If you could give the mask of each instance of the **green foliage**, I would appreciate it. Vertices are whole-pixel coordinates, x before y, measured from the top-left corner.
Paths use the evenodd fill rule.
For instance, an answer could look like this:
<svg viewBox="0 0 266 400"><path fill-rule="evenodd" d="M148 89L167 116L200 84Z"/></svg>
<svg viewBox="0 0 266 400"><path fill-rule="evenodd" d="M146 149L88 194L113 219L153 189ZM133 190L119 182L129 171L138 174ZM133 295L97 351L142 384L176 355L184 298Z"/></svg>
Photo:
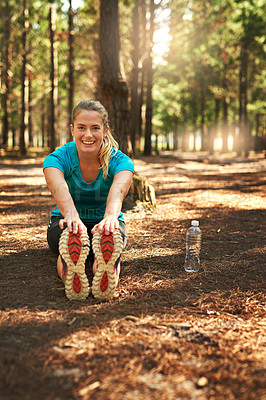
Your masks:
<svg viewBox="0 0 266 400"><path fill-rule="evenodd" d="M208 127L214 125L216 100L228 102L228 122L232 123L238 121L239 103L239 79L242 53L245 48L248 65L246 78L248 103L247 108L249 122L254 126L257 114L265 114L265 88L266 84L265 63L266 35L265 4L263 0L165 0L156 2L156 30L166 23L160 15L164 8L170 9L170 33L172 37L168 54L164 59L163 65L154 65L153 106L153 122L155 134L172 132L177 121L181 125L200 128L204 124ZM68 77L69 47L68 42L68 2L61 0L54 1L28 0L29 16L29 25L27 35L27 75L31 83L33 134L40 135L43 116L47 128L49 112L50 90L50 43L48 17L51 3L55 11L55 47L57 51L57 75L58 87L57 127L58 139L65 132L68 119L67 111L69 82ZM83 6L73 11L74 29L74 103L78 102L81 98L96 97L99 59L99 10L100 0L84 0ZM22 25L21 2L9 0L11 31L8 41L10 52L10 96L10 128L18 131L20 118L22 51ZM126 79L130 83L132 68L132 12L135 0L124 0L119 2L121 47L121 59ZM4 73L6 43L4 36L5 21L2 17L0 21L1 59L1 74ZM1 103L0 116L3 117L3 101L5 89L3 83L0 88ZM220 112L218 123L222 124L222 112ZM1 2L1 15L4 11L4 2Z"/></svg>
<svg viewBox="0 0 266 400"><path fill-rule="evenodd" d="M229 101L229 121L233 122L237 120L239 85L240 53L243 42L247 43L248 55L248 73L247 78L249 102L248 106L249 118L251 122L255 119L256 113L264 113L265 103L262 99L266 81L263 66L265 55L265 10L262 0L239 1L227 0L207 1L196 0L190 1L172 0L168 5L171 9L171 18L170 31L172 38L166 66L157 66L154 89L155 103L155 120L158 127L167 132L171 131L174 119L178 118L183 124L188 123L192 126L196 123L199 127L202 117L202 109L199 102L204 99L204 111L205 123L209 126L213 125L215 109L214 105L215 99L219 99Z"/></svg>

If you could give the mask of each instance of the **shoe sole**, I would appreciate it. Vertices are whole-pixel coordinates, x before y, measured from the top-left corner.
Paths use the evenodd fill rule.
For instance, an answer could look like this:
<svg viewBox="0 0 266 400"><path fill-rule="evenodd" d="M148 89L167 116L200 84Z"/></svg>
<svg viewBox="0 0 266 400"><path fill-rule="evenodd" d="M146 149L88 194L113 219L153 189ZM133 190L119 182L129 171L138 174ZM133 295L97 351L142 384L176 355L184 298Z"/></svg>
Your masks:
<svg viewBox="0 0 266 400"><path fill-rule="evenodd" d="M65 229L62 233L59 242L59 252L62 257L67 265L67 270L65 286L65 291L66 297L70 300L83 300L87 298L89 293L89 285L87 277L85 271L85 264L90 248L90 244L89 240L88 235L84 233L80 235L69 233L68 229ZM78 288L74 289L74 284L77 284Z"/></svg>
<svg viewBox="0 0 266 400"><path fill-rule="evenodd" d="M118 279L116 279L115 268L115 263L122 252L123 248L123 240L119 230L115 230L113 234L105 235L101 235L98 231L93 235L92 244L93 251L97 261L98 267L93 279L92 284L92 293L95 298L102 300L106 300L111 298L114 293L118 283Z"/></svg>

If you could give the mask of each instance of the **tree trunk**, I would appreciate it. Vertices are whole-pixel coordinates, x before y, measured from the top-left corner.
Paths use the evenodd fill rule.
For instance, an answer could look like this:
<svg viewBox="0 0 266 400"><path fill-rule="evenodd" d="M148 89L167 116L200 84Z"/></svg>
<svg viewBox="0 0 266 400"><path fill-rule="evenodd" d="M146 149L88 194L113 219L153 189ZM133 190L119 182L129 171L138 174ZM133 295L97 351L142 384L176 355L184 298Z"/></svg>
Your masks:
<svg viewBox="0 0 266 400"><path fill-rule="evenodd" d="M3 63L4 67L3 72L3 87L4 91L3 102L3 115L2 136L2 144L6 147L8 143L8 137L10 122L10 80L9 76L10 70L10 44L9 40L10 36L10 15L9 0L6 0L5 7L1 7L4 11L4 24L3 41L3 45L4 54Z"/></svg>
<svg viewBox="0 0 266 400"><path fill-rule="evenodd" d="M44 111L42 111L41 118L41 147L44 148L45 146L45 115Z"/></svg>
<svg viewBox="0 0 266 400"><path fill-rule="evenodd" d="M131 197L133 201L138 200L149 206L156 207L156 199L155 190L153 186L148 184L147 178L135 175L134 175L131 187L130 188L128 195L128 197Z"/></svg>
<svg viewBox="0 0 266 400"><path fill-rule="evenodd" d="M178 118L176 117L174 118L173 135L173 150L177 150L178 148Z"/></svg>
<svg viewBox="0 0 266 400"><path fill-rule="evenodd" d="M144 155L151 155L152 148L151 147L152 125L152 111L153 107L152 90L152 74L153 76L152 67L152 59L150 56L147 61L147 81L146 102L145 123L145 138Z"/></svg>
<svg viewBox="0 0 266 400"><path fill-rule="evenodd" d="M215 98L215 106L214 119L214 123L212 127L210 129L210 143L209 150L210 154L213 154L214 152L214 141L217 136L218 132L219 117L220 111L221 99L217 98Z"/></svg>
<svg viewBox="0 0 266 400"><path fill-rule="evenodd" d="M169 152L170 148L170 133L166 133L165 135L166 141L166 150L168 150Z"/></svg>
<svg viewBox="0 0 266 400"><path fill-rule="evenodd" d="M137 121L138 131L138 138L139 142L142 136L143 130L143 123L142 110L144 101L144 97L145 75L146 75L145 68L145 64L146 52L147 40L146 35L147 37L146 22L146 2L145 0L141 0L140 9L141 7L141 25L140 23L141 32L140 36L141 42L141 54L142 54L140 63L141 67L139 72L140 76L140 85L138 97L138 117ZM140 141L139 143L139 148L140 146Z"/></svg>
<svg viewBox="0 0 266 400"><path fill-rule="evenodd" d="M241 47L240 62L239 85L239 141L240 141L238 149L238 153L241 153L243 150L247 155L249 147L249 138L250 140L249 134L248 119L247 110L248 98L247 94L248 80L248 50L246 41L244 39Z"/></svg>
<svg viewBox="0 0 266 400"><path fill-rule="evenodd" d="M205 120L205 108L206 104L205 95L205 83L203 82L201 83L200 102L201 121L200 125L201 135L201 150L205 151L206 150L207 150L208 145L207 136L207 132Z"/></svg>
<svg viewBox="0 0 266 400"><path fill-rule="evenodd" d="M28 131L29 143L29 147L32 147L33 145L33 136L32 117L32 90L31 79L32 79L31 75L29 75L27 80L28 84Z"/></svg>
<svg viewBox="0 0 266 400"><path fill-rule="evenodd" d="M192 151L195 152L196 150L196 141L197 125L196 121L194 118L193 125L193 147Z"/></svg>
<svg viewBox="0 0 266 400"><path fill-rule="evenodd" d="M196 142L197 124L197 109L196 98L194 98L192 102L192 111L191 109L192 114L193 132L193 151L196 151Z"/></svg>
<svg viewBox="0 0 266 400"><path fill-rule="evenodd" d="M227 152L228 150L228 107L230 100L230 99L227 94L228 90L228 82L226 76L226 66L225 64L224 70L223 85L222 83L224 93L223 102L223 114L222 133L222 143L223 141L222 148L223 152Z"/></svg>
<svg viewBox="0 0 266 400"><path fill-rule="evenodd" d="M222 135L222 139L223 143L222 148L223 152L228 152L228 109L229 99L226 95L223 100L223 116Z"/></svg>
<svg viewBox="0 0 266 400"><path fill-rule="evenodd" d="M153 41L154 27L154 15L155 7L154 0L150 0L150 21L149 38L149 42L148 47L149 45L148 55L146 63L147 81L146 103L145 124L145 138L144 155L151 155L152 148L151 147L152 125L153 100L152 95L153 77L152 54Z"/></svg>
<svg viewBox="0 0 266 400"><path fill-rule="evenodd" d="M155 146L154 150L156 154L159 154L158 141L158 134L155 134Z"/></svg>
<svg viewBox="0 0 266 400"><path fill-rule="evenodd" d="M73 19L72 0L69 0L69 4L68 19L69 22L68 27L68 35L69 57L68 61L69 67L69 80L68 103L68 107L69 123L67 129L68 127L68 140L71 141L72 139L72 135L70 130L71 118L73 108L74 98L74 56L73 52L74 32Z"/></svg>
<svg viewBox="0 0 266 400"><path fill-rule="evenodd" d="M137 131L136 146L134 147L137 147L137 145L140 149L141 143L141 139L143 135L143 117L142 113L144 98L144 67L142 67L140 74L140 88L138 98L138 106L137 125Z"/></svg>
<svg viewBox="0 0 266 400"><path fill-rule="evenodd" d="M39 137L40 144L42 148L46 148L44 147L48 146L47 140L48 138L46 133L47 133L48 128L47 126L49 118L47 118L47 101L45 93L45 89L46 88L42 87L42 97L40 102L41 124L41 131Z"/></svg>
<svg viewBox="0 0 266 400"><path fill-rule="evenodd" d="M56 146L55 119L55 74L54 39L55 28L54 13L53 6L51 4L49 14L49 21L50 43L50 85L51 83L50 92L50 120L48 136L48 144L50 151L54 151Z"/></svg>
<svg viewBox="0 0 266 400"><path fill-rule="evenodd" d="M255 132L256 132L254 140L254 149L257 153L258 152L262 150L264 149L262 148L261 147L261 141L259 136L260 126L260 114L258 113L256 113L255 118Z"/></svg>
<svg viewBox="0 0 266 400"><path fill-rule="evenodd" d="M11 126L12 136L12 148L14 149L16 145L16 129L12 127Z"/></svg>
<svg viewBox="0 0 266 400"><path fill-rule="evenodd" d="M28 129L26 117L26 74L27 52L27 41L28 19L28 14L27 1L23 0L22 24L23 29L22 34L22 60L21 83L21 111L20 134L20 138L19 145L21 155L26 155L26 151L25 134L27 129Z"/></svg>
<svg viewBox="0 0 266 400"><path fill-rule="evenodd" d="M131 37L132 47L132 60L133 66L132 70L131 93L131 140L133 153L135 153L136 143L136 137L138 133L138 114L139 108L138 104L139 96L138 98L139 78L139 64L140 58L139 43L140 37L139 14L139 0L135 0L135 5L133 10L132 27L132 33Z"/></svg>
<svg viewBox="0 0 266 400"><path fill-rule="evenodd" d="M187 143L187 135L186 126L184 122L182 127L181 134L181 140L182 138L181 151L183 152L187 151L188 146Z"/></svg>
<svg viewBox="0 0 266 400"><path fill-rule="evenodd" d="M122 76L120 68L120 46L119 19L118 0L101 0L100 7L100 71L98 84L99 92L99 96L102 103L109 112L109 121L115 137L117 138L121 150L128 155L132 154L130 134L128 98L128 90L126 82Z"/></svg>
<svg viewBox="0 0 266 400"><path fill-rule="evenodd" d="M188 118L186 109L187 108L183 107L181 108L181 112L183 116L183 124L181 134L182 143L181 145L181 149L183 152L187 151L188 147L188 139L187 126L187 122Z"/></svg>

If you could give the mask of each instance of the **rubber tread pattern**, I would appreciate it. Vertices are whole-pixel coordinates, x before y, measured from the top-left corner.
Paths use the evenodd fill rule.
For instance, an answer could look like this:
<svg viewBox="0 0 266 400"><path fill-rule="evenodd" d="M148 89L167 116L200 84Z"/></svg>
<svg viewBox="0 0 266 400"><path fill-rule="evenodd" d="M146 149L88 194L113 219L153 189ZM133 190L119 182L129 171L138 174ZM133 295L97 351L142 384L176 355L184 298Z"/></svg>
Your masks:
<svg viewBox="0 0 266 400"><path fill-rule="evenodd" d="M98 231L93 235L92 244L92 248L96 259L98 264L98 267L93 279L92 284L92 293L94 297L100 300L108 300L114 295L118 282L116 275L116 269L115 265L116 261L120 256L122 252L123 248L123 241L122 236L118 229L112 234L106 235L101 235ZM102 285L102 279L106 279L105 272L108 280L108 285ZM102 291L100 287L107 286L106 290Z"/></svg>
<svg viewBox="0 0 266 400"><path fill-rule="evenodd" d="M89 285L87 276L85 272L85 264L90 248L90 243L88 235L84 233L80 235L71 233L70 234L67 228L62 233L59 242L59 252L62 257L67 265L67 270L65 284L65 291L66 297L70 300L83 300L87 298L89 293ZM75 291L74 287L77 287L77 278L79 278L80 284L80 288L79 292Z"/></svg>

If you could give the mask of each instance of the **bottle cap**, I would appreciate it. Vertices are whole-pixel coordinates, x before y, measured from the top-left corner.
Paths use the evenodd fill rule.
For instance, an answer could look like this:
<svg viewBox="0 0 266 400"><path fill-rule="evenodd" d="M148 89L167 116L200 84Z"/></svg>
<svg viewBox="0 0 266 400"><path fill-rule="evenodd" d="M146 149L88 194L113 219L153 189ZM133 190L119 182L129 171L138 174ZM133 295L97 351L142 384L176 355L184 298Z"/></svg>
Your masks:
<svg viewBox="0 0 266 400"><path fill-rule="evenodd" d="M197 226L195 227L199 226L199 221L196 220L192 220L191 222L191 226Z"/></svg>

